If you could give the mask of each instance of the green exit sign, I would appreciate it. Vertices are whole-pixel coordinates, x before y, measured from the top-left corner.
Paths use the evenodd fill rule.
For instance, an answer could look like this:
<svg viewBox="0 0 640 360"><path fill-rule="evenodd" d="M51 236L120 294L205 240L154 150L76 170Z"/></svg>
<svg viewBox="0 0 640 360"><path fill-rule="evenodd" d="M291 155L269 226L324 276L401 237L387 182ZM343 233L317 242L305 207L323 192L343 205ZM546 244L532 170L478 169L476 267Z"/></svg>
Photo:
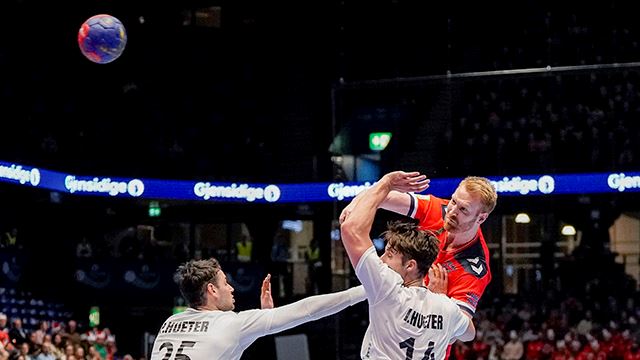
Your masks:
<svg viewBox="0 0 640 360"><path fill-rule="evenodd" d="M149 204L148 213L149 217L157 217L161 215L161 208L158 201L151 201Z"/></svg>
<svg viewBox="0 0 640 360"><path fill-rule="evenodd" d="M391 140L392 134L391 132L376 132L374 133L370 133L369 138L369 146L371 150L376 151L381 151L385 149Z"/></svg>

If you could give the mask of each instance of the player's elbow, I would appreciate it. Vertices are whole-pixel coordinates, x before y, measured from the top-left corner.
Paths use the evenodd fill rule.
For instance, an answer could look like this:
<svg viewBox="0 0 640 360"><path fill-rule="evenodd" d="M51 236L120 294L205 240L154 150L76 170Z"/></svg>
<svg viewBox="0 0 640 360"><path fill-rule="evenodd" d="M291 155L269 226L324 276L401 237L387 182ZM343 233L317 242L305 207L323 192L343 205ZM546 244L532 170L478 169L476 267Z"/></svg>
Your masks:
<svg viewBox="0 0 640 360"><path fill-rule="evenodd" d="M349 241L357 237L358 232L357 227L358 229L358 224L350 218L347 218L341 225L341 236L344 242L345 241Z"/></svg>
<svg viewBox="0 0 640 360"><path fill-rule="evenodd" d="M463 334L458 337L458 339L464 342L468 342L474 340L476 335L475 325L474 327L473 321L470 320L469 324L467 328Z"/></svg>
<svg viewBox="0 0 640 360"><path fill-rule="evenodd" d="M354 248L362 244L370 242L370 240L367 242L365 240L368 236L369 231L362 224L357 221L353 219L348 218L341 226L341 235L343 244L348 248Z"/></svg>

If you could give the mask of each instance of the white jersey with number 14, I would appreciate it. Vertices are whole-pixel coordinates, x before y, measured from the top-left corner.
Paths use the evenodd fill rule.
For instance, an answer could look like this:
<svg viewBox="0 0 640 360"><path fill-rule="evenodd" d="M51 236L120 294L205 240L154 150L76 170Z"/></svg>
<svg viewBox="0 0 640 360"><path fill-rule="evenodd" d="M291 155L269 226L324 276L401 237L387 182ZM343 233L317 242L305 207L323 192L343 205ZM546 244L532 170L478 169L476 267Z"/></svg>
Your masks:
<svg viewBox="0 0 640 360"><path fill-rule="evenodd" d="M405 287L400 275L383 263L372 246L361 257L356 268L356 275L364 286L369 304L369 317L370 323L365 334L361 350L361 358L381 360L387 359L398 360L435 360L444 359L450 340L463 334L467 328L470 320L451 299L442 294L436 294L423 287Z"/></svg>

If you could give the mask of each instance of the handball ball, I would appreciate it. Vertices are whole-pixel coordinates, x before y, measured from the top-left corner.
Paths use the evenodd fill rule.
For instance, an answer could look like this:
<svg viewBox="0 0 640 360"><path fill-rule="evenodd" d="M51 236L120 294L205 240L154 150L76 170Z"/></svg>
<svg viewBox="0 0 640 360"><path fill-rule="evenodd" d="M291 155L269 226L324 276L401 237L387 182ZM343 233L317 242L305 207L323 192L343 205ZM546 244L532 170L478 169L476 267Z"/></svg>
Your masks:
<svg viewBox="0 0 640 360"><path fill-rule="evenodd" d="M78 41L80 49L85 57L96 63L105 64L113 61L121 55L125 47L127 41L127 37L125 29L121 21L110 15L104 14L100 14L91 17L83 23L78 33Z"/></svg>

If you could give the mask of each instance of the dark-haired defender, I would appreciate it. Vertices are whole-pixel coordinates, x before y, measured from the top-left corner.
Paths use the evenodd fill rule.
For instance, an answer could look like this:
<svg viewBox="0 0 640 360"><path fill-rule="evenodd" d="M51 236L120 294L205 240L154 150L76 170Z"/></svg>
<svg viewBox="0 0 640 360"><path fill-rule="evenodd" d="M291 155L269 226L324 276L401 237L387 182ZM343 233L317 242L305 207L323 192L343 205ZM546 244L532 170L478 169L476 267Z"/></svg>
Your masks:
<svg viewBox="0 0 640 360"><path fill-rule="evenodd" d="M416 172L410 173L396 171L386 175L354 202L350 213L341 225L342 239L348 255L358 277L365 289L369 303L369 324L362 344L361 355L362 359L443 359L446 355L448 345L457 339L468 341L475 337L475 329L472 322L452 300L443 294L437 294L424 287L424 278L438 254L439 242L433 233L425 231L410 223L393 223L383 235L386 242L385 251L382 257L378 257L370 237L370 233L376 210L392 190L407 192L420 192L429 185L424 176Z"/></svg>
<svg viewBox="0 0 640 360"><path fill-rule="evenodd" d="M366 298L362 286L335 293L309 297L278 308L274 308L271 293L270 274L264 279L261 290L261 299L262 309L233 312L234 306L233 288L227 281L226 276L217 260L192 260L180 266L175 274L181 291L188 303L189 308L183 312L169 317L162 326L156 338L150 360L227 360L240 359L243 351L259 337L279 332L335 313Z"/></svg>

